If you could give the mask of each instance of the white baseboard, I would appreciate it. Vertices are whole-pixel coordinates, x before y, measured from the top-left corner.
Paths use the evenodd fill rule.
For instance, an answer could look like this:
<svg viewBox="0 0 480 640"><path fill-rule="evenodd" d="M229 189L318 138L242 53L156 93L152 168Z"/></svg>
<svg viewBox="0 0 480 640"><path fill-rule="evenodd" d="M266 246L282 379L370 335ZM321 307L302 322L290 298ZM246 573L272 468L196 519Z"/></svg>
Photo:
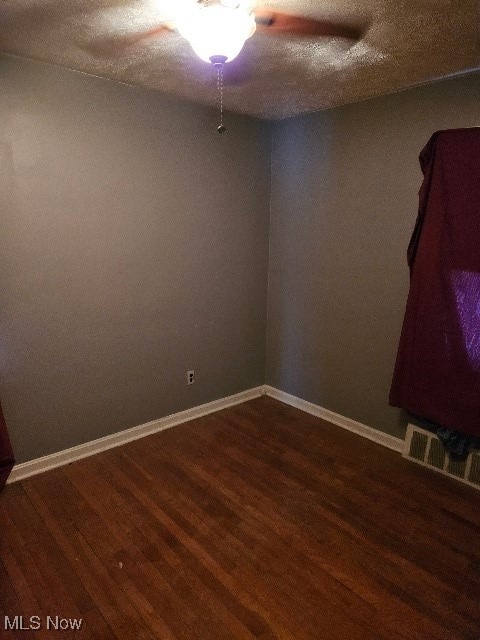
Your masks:
<svg viewBox="0 0 480 640"><path fill-rule="evenodd" d="M7 485L50 470L147 436L186 422L247 401L262 395L267 395L282 402L325 420L393 450L399 452L403 452L403 440L391 436L363 424L270 386L266 385L258 387L202 405L135 427L90 442L30 461L16 465L8 478Z"/></svg>
<svg viewBox="0 0 480 640"><path fill-rule="evenodd" d="M393 450L399 452L403 452L403 440L384 433L351 419L287 393L267 385L263 388L265 394L284 403L297 408L334 424Z"/></svg>
<svg viewBox="0 0 480 640"><path fill-rule="evenodd" d="M7 483L13 483L75 461L153 434L180 424L244 402L264 394L264 387L258 387L173 414L163 418L104 437L81 445L23 463L16 465L9 476Z"/></svg>

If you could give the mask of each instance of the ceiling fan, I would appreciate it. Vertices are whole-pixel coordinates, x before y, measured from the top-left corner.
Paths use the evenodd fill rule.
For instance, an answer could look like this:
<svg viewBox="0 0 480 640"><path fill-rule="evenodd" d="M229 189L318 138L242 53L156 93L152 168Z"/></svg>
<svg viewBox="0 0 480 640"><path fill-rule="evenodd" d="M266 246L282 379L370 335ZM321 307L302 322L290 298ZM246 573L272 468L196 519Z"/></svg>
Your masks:
<svg viewBox="0 0 480 640"><path fill-rule="evenodd" d="M273 36L282 35L310 38L329 37L357 41L363 36L366 27L295 15L259 6L252 0L173 0L172 18L146 31L124 37L120 41L116 38L109 42L97 43L97 51L101 50L108 55L124 53L130 48L143 42L176 31L189 42L194 52L203 60L214 65L217 71L218 86L221 106L221 121L217 131L223 134L226 130L223 124L223 66L238 56L246 41L256 32Z"/></svg>
<svg viewBox="0 0 480 640"><path fill-rule="evenodd" d="M230 62L239 54L245 43L255 32L275 36L281 35L311 38L327 37L358 41L364 33L365 26L336 22L291 14L256 5L252 0L173 0L172 17L151 29L119 39L117 38L97 43L97 52L102 51L108 55L120 54L141 43L176 31L188 41L194 51L202 60L216 64Z"/></svg>

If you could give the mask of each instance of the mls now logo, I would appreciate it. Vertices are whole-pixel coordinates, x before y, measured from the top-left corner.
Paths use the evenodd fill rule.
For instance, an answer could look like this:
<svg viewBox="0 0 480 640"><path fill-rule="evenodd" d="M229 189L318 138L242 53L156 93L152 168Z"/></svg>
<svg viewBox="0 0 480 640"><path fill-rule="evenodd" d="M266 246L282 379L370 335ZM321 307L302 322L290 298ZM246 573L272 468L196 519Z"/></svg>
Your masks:
<svg viewBox="0 0 480 640"><path fill-rule="evenodd" d="M83 620L79 619L63 618L59 616L47 616L44 621L40 616L32 616L28 618L24 618L23 616L12 616L14 617L5 616L4 621L4 629L16 631L23 630L38 630L45 627L48 630L57 630L61 631L72 630L80 630L82 626Z"/></svg>

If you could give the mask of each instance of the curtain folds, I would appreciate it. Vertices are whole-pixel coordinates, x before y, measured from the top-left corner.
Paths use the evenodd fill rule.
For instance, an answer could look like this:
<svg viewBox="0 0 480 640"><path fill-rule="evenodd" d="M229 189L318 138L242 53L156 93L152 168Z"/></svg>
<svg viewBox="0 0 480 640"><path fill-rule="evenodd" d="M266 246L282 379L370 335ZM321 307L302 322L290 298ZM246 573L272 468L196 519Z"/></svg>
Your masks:
<svg viewBox="0 0 480 640"><path fill-rule="evenodd" d="M11 445L5 422L2 408L0 402L0 490L3 488L15 462Z"/></svg>
<svg viewBox="0 0 480 640"><path fill-rule="evenodd" d="M390 404L405 409L411 414L424 418L439 426L472 436L480 436L480 128L441 131L434 134L419 157L424 179L419 195L419 213L408 251L408 262L410 269L410 288L390 396Z"/></svg>

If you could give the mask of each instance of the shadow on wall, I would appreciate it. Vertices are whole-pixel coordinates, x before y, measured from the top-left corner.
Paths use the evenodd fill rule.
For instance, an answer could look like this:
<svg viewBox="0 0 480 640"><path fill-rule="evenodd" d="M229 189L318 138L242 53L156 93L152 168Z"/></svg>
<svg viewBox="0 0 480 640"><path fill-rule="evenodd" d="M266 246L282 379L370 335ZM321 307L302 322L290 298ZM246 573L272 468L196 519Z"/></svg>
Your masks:
<svg viewBox="0 0 480 640"><path fill-rule="evenodd" d="M404 255L415 220L418 193L405 188L405 154L392 154L386 157L371 145L382 145L383 129L374 132L366 125L361 106L357 105L358 115L348 113L348 108L317 113L279 123L274 132L272 151L272 184L268 326L267 383L314 403L379 429L388 414L388 433L402 437L407 420L399 411L388 406L388 396L408 288L408 269ZM421 179L417 161L418 142L407 167L418 187Z"/></svg>
<svg viewBox="0 0 480 640"><path fill-rule="evenodd" d="M277 375L275 383L280 389L299 390L311 387L322 390L328 382L328 366L316 367L313 371L308 365L312 360L316 362L321 354L318 350L321 343L321 329L327 309L322 303L321 288L328 275L326 264L332 257L329 246L325 239L327 228L325 216L319 215L318 203L328 203L333 197L333 155L331 117L326 116L320 123L313 123L313 128L305 125L305 119L292 119L282 131L281 139L274 138L272 165L272 187L270 257L270 278L269 287L277 294L270 298L269 316L273 329L269 328L270 353L272 360L267 364L270 370L274 368ZM311 317L317 318L317 334L313 340L305 325ZM312 153L316 154L316 163L311 162ZM313 252L318 259L310 260Z"/></svg>

